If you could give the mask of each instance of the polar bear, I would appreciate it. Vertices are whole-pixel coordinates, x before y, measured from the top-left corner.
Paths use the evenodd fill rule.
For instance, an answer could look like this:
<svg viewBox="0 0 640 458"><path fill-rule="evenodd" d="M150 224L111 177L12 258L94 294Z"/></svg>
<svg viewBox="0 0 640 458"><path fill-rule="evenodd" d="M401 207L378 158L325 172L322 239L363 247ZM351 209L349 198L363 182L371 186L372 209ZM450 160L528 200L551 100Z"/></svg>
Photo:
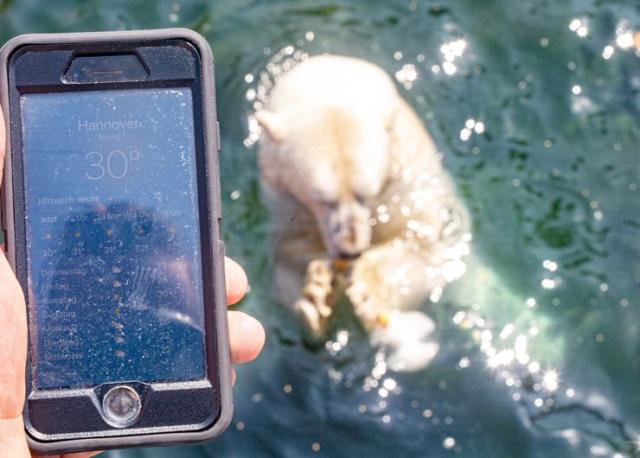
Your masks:
<svg viewBox="0 0 640 458"><path fill-rule="evenodd" d="M264 200L269 211L274 258L275 286L282 301L293 307L316 337L324 333L340 297L345 293L364 328L372 332L389 327L389 321L400 312L410 313L429 299L437 301L444 286L464 273L464 257L468 254L470 238L469 217L441 163L441 155L412 108L402 99L390 77L378 66L357 58L323 55L307 59L282 76L275 85L265 108L254 115L262 130L258 158Z"/></svg>

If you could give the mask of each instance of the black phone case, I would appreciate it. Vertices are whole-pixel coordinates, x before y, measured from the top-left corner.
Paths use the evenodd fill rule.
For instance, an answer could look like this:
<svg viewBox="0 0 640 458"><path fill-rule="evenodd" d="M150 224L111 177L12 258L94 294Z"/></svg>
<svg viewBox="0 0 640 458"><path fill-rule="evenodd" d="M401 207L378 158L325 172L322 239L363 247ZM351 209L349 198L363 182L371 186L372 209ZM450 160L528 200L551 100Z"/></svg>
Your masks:
<svg viewBox="0 0 640 458"><path fill-rule="evenodd" d="M0 77L0 90L1 102L7 128L6 143L7 152L4 167L4 181L2 185L2 214L0 218L8 247L7 257L14 270L20 261L16 254L14 205L23 205L22 196L14 196L11 142L11 138L22 135L10 118L8 68L12 54L20 48L29 45L49 45L53 44L70 45L86 43L117 44L124 42L139 42L175 39L184 40L195 47L201 60L202 109L206 164L209 236L212 244L211 269L214 284L215 324L215 355L207 351L208 367L215 367L218 375L219 385L220 414L209 427L196 431L175 432L163 427L155 431L148 427L144 434L103 437L91 437L46 441L38 439L26 429L27 440L31 449L37 452L48 454L127 447L195 443L209 440L221 434L228 426L232 417L232 402L224 272L224 247L221 239L220 226L221 215L218 156L219 146L219 135L215 107L214 64L211 48L204 38L191 30L175 28L158 30L52 34L30 34L17 36L6 43L0 51L1 72ZM24 411L25 424L30 425L26 401ZM27 380L29 380L30 364L28 360L27 365ZM203 263L209 257L203 255Z"/></svg>

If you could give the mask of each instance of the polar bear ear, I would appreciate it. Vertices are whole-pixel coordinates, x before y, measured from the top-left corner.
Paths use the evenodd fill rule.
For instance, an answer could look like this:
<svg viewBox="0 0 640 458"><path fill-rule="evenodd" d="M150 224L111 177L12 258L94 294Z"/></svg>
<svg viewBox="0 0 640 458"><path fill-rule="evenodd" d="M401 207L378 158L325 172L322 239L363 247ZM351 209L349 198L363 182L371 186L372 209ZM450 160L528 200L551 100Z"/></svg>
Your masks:
<svg viewBox="0 0 640 458"><path fill-rule="evenodd" d="M255 117L258 123L274 142L279 143L284 139L287 133L287 127L282 115L270 111L263 110L256 112Z"/></svg>

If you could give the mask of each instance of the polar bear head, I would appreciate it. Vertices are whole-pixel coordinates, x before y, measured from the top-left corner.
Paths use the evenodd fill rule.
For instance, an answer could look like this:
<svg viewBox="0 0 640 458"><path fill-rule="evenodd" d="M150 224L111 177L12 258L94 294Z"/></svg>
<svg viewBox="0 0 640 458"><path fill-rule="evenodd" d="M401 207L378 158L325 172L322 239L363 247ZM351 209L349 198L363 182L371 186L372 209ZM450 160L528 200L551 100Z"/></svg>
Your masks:
<svg viewBox="0 0 640 458"><path fill-rule="evenodd" d="M387 180L390 167L391 124L393 120L392 104L379 104L339 103L334 100L315 104L293 104L285 109L257 112L256 118L264 133L259 158L263 180L288 193L308 208L315 217L327 250L331 256L351 258L358 255L370 247L372 234L371 222L373 200L379 195Z"/></svg>

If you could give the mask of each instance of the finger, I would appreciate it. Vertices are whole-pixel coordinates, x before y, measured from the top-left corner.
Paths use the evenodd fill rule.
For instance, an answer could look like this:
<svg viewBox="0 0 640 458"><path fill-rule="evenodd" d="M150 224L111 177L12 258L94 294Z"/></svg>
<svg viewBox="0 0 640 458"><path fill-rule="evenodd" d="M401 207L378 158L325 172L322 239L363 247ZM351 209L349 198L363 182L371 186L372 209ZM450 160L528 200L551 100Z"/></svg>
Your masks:
<svg viewBox="0 0 640 458"><path fill-rule="evenodd" d="M265 342L265 332L263 327L259 321L252 317L242 312L236 311L230 311L228 315L229 323L229 335L231 358L232 364L244 363L254 360L260 352Z"/></svg>
<svg viewBox="0 0 640 458"><path fill-rule="evenodd" d="M29 451L25 437L23 420L21 416L10 419L6 419L0 418L0 457L29 457Z"/></svg>
<svg viewBox="0 0 640 458"><path fill-rule="evenodd" d="M226 282L227 304L230 305L234 304L241 300L247 291L248 283L247 277L242 267L238 263L227 257L225 257L225 274Z"/></svg>
<svg viewBox="0 0 640 458"><path fill-rule="evenodd" d="M0 111L0 183L2 183L4 164L6 148L5 141L6 143L6 134L3 114L1 109Z"/></svg>
<svg viewBox="0 0 640 458"><path fill-rule="evenodd" d="M6 139L5 132L4 118L3 117L2 111L0 108L0 186L2 183L3 173L4 167L6 146L5 143ZM4 252L4 244L0 244L0 252ZM1 198L2 196L0 193L0 207L2 206L2 202Z"/></svg>
<svg viewBox="0 0 640 458"><path fill-rule="evenodd" d="M89 458L97 455L103 452L101 451L94 451L90 452L83 452L66 454L60 455L60 458Z"/></svg>
<svg viewBox="0 0 640 458"><path fill-rule="evenodd" d="M0 353L2 360L2 368L0 372L0 419L11 419L21 415L24 401L25 389L25 371L27 332L26 313L24 296L15 276L4 254L0 253L0 316L2 316L2 331L0 335Z"/></svg>
<svg viewBox="0 0 640 458"><path fill-rule="evenodd" d="M4 254L0 252L0 314L2 318L2 331L0 335L0 353L2 361L2 370L0 370L0 456L22 457L28 455L28 449L24 434L24 427L21 414L24 402L25 390L25 380L26 342L27 338L25 305L22 292Z"/></svg>

